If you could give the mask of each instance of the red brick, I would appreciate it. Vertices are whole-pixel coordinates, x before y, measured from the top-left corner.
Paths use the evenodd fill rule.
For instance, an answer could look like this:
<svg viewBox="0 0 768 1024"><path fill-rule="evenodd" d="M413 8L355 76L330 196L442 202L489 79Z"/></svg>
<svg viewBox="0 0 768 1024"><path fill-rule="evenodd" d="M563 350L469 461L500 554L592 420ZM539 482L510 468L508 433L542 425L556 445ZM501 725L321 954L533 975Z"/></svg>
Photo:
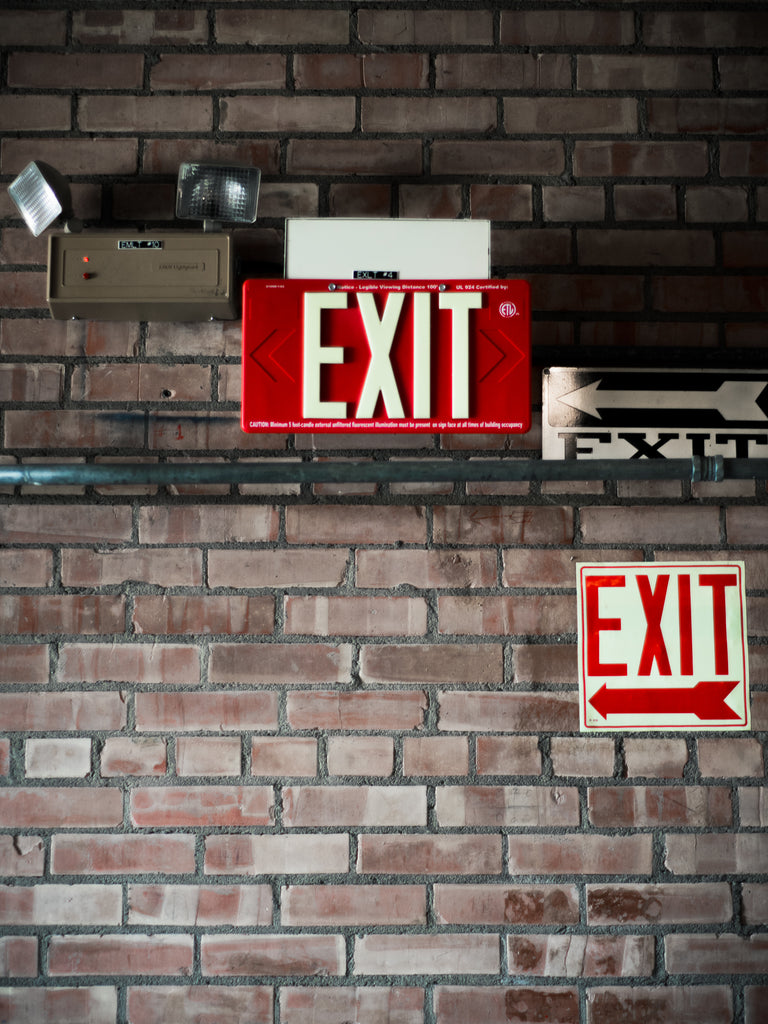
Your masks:
<svg viewBox="0 0 768 1024"><path fill-rule="evenodd" d="M52 582L52 553L47 550L20 549L0 551L0 586L7 587L43 587L50 586Z"/></svg>
<svg viewBox="0 0 768 1024"><path fill-rule="evenodd" d="M763 13L737 12L722 10L697 12L682 11L668 12L650 12L644 15L644 40L647 45L669 47L715 47L719 49L745 46L750 47L765 45L768 40L768 20Z"/></svg>
<svg viewBox="0 0 768 1024"><path fill-rule="evenodd" d="M205 738L197 737L178 737L176 741L176 773L180 776L240 776L242 768L242 743L240 737L211 737Z"/></svg>
<svg viewBox="0 0 768 1024"><path fill-rule="evenodd" d="M349 38L348 15L344 10L332 11L307 8L300 10L268 10L251 11L224 8L216 12L216 35L219 43L286 46L299 44L346 45Z"/></svg>
<svg viewBox="0 0 768 1024"><path fill-rule="evenodd" d="M724 140L720 143L721 165L721 173L728 177L739 177L764 176L768 170L768 143L757 141L730 141Z"/></svg>
<svg viewBox="0 0 768 1024"><path fill-rule="evenodd" d="M439 630L441 634L476 634L486 636L493 635L530 634L535 635L573 633L576 627L575 614L572 600L567 597L530 595L523 601L516 597L489 595L480 597L447 596L438 598L438 610Z"/></svg>
<svg viewBox="0 0 768 1024"><path fill-rule="evenodd" d="M75 885L41 884L32 886L0 886L0 923L7 926L52 925L120 925L122 918L122 889L119 885L87 884Z"/></svg>
<svg viewBox="0 0 768 1024"><path fill-rule="evenodd" d="M86 835L66 834L54 836L52 842L52 871L57 874L78 875L111 875L161 872L167 874L187 873L194 870L194 835L164 835L159 833L151 835L123 834L103 835Z"/></svg>
<svg viewBox="0 0 768 1024"><path fill-rule="evenodd" d="M542 189L544 218L548 221L603 221L605 214L605 193L603 188L598 186L546 186Z"/></svg>
<svg viewBox="0 0 768 1024"><path fill-rule="evenodd" d="M40 308L44 305L44 291L45 287L44 276L38 272L26 271L19 272L11 271L1 274L0 279L0 307L6 307L12 309ZM6 423L15 422L19 419L24 417L24 413L5 412ZM35 413L42 416L42 413Z"/></svg>
<svg viewBox="0 0 768 1024"><path fill-rule="evenodd" d="M614 204L617 221L636 220L648 221L663 220L674 220L677 215L677 201L674 187L667 185L615 185L614 190Z"/></svg>
<svg viewBox="0 0 768 1024"><path fill-rule="evenodd" d="M710 186L693 186L686 189L685 202L685 211L686 219L689 223L718 221L719 222L744 222L748 219L747 196L743 189L736 187ZM732 262L727 265L739 265Z"/></svg>
<svg viewBox="0 0 768 1024"><path fill-rule="evenodd" d="M66 83L69 88L78 90L89 89L109 90L138 88L142 86L144 61L143 54L121 53L100 54L96 53L81 54L27 53L11 54L8 61L8 84L16 88L55 89Z"/></svg>
<svg viewBox="0 0 768 1024"><path fill-rule="evenodd" d="M541 753L538 746L538 738L533 736L477 736L476 744L477 773L481 775L538 775L541 770Z"/></svg>
<svg viewBox="0 0 768 1024"><path fill-rule="evenodd" d="M334 691L314 691L288 693L287 702L287 717L291 729L373 730L378 729L403 730L416 729L422 727L427 702L423 691L371 692L341 693Z"/></svg>
<svg viewBox="0 0 768 1024"><path fill-rule="evenodd" d="M127 644L123 645L107 644L80 644L71 643L62 645L57 671L57 681L65 683L70 682L95 683L109 681L130 683L135 682L155 686L178 685L197 685L200 680L200 656L196 647L164 644Z"/></svg>
<svg viewBox="0 0 768 1024"><path fill-rule="evenodd" d="M442 644L424 644L420 645L370 645L363 648L360 673L363 680L369 684L393 684L408 683L423 684L436 683L447 685L475 682L500 683L503 675L501 646L493 644L468 644L464 645Z"/></svg>
<svg viewBox="0 0 768 1024"><path fill-rule="evenodd" d="M431 11L391 10L363 10L359 13L358 28L360 42L376 46L429 45L433 44L490 45L493 34L491 12L479 10Z"/></svg>
<svg viewBox="0 0 768 1024"><path fill-rule="evenodd" d="M546 1021L561 1024L579 1024L579 997L576 989L550 986L539 988L516 986L509 988L496 986L470 987L436 986L435 991L436 1024L465 1024L470 1020L478 1019L488 1024L507 1024L511 1021Z"/></svg>
<svg viewBox="0 0 768 1024"><path fill-rule="evenodd" d="M131 581L153 584L161 587L182 586L200 586L202 582L202 559L200 550L178 548L163 550L143 550L138 548L116 551L91 551L79 548L62 550L62 582L65 587L96 587L109 586Z"/></svg>
<svg viewBox="0 0 768 1024"><path fill-rule="evenodd" d="M498 945L495 936L450 934L446 935L371 935L355 938L355 971L361 975L459 974L497 974L499 967Z"/></svg>
<svg viewBox="0 0 768 1024"><path fill-rule="evenodd" d="M714 236L708 231L683 231L658 229L644 230L625 230L586 229L576 232L580 265L626 266L712 266L715 262Z"/></svg>
<svg viewBox="0 0 768 1024"><path fill-rule="evenodd" d="M114 777L136 775L156 776L165 774L167 765L166 756L166 744L165 739L117 737L108 737L104 742L101 755L101 777Z"/></svg>
<svg viewBox="0 0 768 1024"><path fill-rule="evenodd" d="M49 95L45 96L5 95L0 115L0 130L11 130L18 131L20 127L24 130L34 131L45 130L61 130L66 131L71 128L71 104L69 97Z"/></svg>
<svg viewBox="0 0 768 1024"><path fill-rule="evenodd" d="M432 134L459 132L466 134L491 131L496 128L497 116L496 103L492 97L447 98L397 97L365 97L362 102L362 127L364 132L415 132Z"/></svg>
<svg viewBox="0 0 768 1024"><path fill-rule="evenodd" d="M161 1021L170 1021L175 1014L181 1013L184 1020L223 1020L232 1015L230 1019L255 1024L271 1024L273 1017L273 989L269 986L239 986L186 985L182 986L158 986L144 987L132 986L128 988L128 1016L132 1024L157 1024Z"/></svg>
<svg viewBox="0 0 768 1024"><path fill-rule="evenodd" d="M377 636L423 635L426 631L427 623L426 603L418 598L384 596L380 597L315 597L287 596L285 600L285 630L287 634L305 634L319 636L338 634Z"/></svg>
<svg viewBox="0 0 768 1024"><path fill-rule="evenodd" d="M628 836L608 835L533 835L515 834L509 836L509 846L510 874L603 874L646 875L650 873L652 855L651 836L647 834L637 834Z"/></svg>
<svg viewBox="0 0 768 1024"><path fill-rule="evenodd" d="M664 778L682 777L689 755L685 739L654 739L644 738L640 740L625 739L625 757L628 777L641 776Z"/></svg>
<svg viewBox="0 0 768 1024"><path fill-rule="evenodd" d="M426 539L426 526L423 509L415 507L333 506L292 506L286 509L286 537L289 543L310 544L340 544L399 543L423 544Z"/></svg>
<svg viewBox="0 0 768 1024"><path fill-rule="evenodd" d="M762 883L743 884L742 890L743 914L744 922L749 925L760 924L765 920L768 913L768 884Z"/></svg>
<svg viewBox="0 0 768 1024"><path fill-rule="evenodd" d="M733 905L730 886L724 883L709 883L699 881L692 883L651 885L613 884L587 884L587 920L590 925L661 924L671 923L682 924L726 922L732 919Z"/></svg>
<svg viewBox="0 0 768 1024"><path fill-rule="evenodd" d="M277 510L267 506L236 506L186 505L177 507L159 506L142 508L140 512L139 529L140 544L162 544L256 542L273 541L277 539Z"/></svg>
<svg viewBox="0 0 768 1024"><path fill-rule="evenodd" d="M426 924L426 896L424 886L418 885L295 885L284 887L281 892L281 921L283 925L294 927L328 926L407 925Z"/></svg>
<svg viewBox="0 0 768 1024"><path fill-rule="evenodd" d="M56 365L52 366L13 364L5 364L0 369L0 400L4 403L37 402L58 402L63 396L63 367Z"/></svg>
<svg viewBox="0 0 768 1024"><path fill-rule="evenodd" d="M271 925L273 912L272 890L268 885L229 886L169 885L128 885L128 924L139 926L207 926L254 927Z"/></svg>
<svg viewBox="0 0 768 1024"><path fill-rule="evenodd" d="M711 91L713 87L712 63L707 56L681 54L672 56L647 54L598 54L592 55L580 54L577 59L577 83L580 90L669 90L702 90Z"/></svg>
<svg viewBox="0 0 768 1024"><path fill-rule="evenodd" d="M539 693L445 692L440 695L440 729L447 731L505 731L512 732L577 731L578 706L576 693Z"/></svg>
<svg viewBox="0 0 768 1024"><path fill-rule="evenodd" d="M388 986L346 987L312 987L293 988L281 985L280 1002L280 1019L283 1024L305 1024L309 1019L315 1024L336 1024L344 1020L364 1020L369 1024L423 1024L424 990L417 987Z"/></svg>
<svg viewBox="0 0 768 1024"><path fill-rule="evenodd" d="M120 790L80 786L63 788L54 787L34 788L22 788L10 787L0 790L0 823L4 828L113 827L121 824L123 819L123 798Z"/></svg>
<svg viewBox="0 0 768 1024"><path fill-rule="evenodd" d="M448 835L374 835L362 834L358 838L357 872L363 874L384 874L403 875L446 874L473 875L500 874L502 867L500 837L488 834Z"/></svg>
<svg viewBox="0 0 768 1024"><path fill-rule="evenodd" d="M476 175L481 173L523 176L554 175L563 172L565 161L563 146L561 140L523 141L514 140L460 141L436 141L431 145L432 161L432 173L442 175Z"/></svg>
<svg viewBox="0 0 768 1024"><path fill-rule="evenodd" d="M483 884L434 884L435 917L440 924L543 925L577 924L579 920L579 907L578 894L575 886Z"/></svg>
<svg viewBox="0 0 768 1024"><path fill-rule="evenodd" d="M451 737L428 736L424 737L404 737L403 742L403 776L433 776L442 777L468 774L469 758L468 741L466 737Z"/></svg>
<svg viewBox="0 0 768 1024"><path fill-rule="evenodd" d="M343 644L337 646L318 644L237 644L215 643L211 647L209 670L209 680L213 683L232 683L252 686L278 684L283 685L300 685L345 683L349 681L351 670L351 646Z"/></svg>
<svg viewBox="0 0 768 1024"><path fill-rule="evenodd" d="M759 1024L763 1017L768 1006L768 986L751 985L745 987L744 992L745 998L746 1024Z"/></svg>
<svg viewBox="0 0 768 1024"><path fill-rule="evenodd" d="M543 936L527 934L507 936L507 945L511 973L522 975L577 977L624 976L648 976L653 973L654 959L654 938L650 936L557 935Z"/></svg>
<svg viewBox="0 0 768 1024"><path fill-rule="evenodd" d="M345 974L345 955L343 937L332 935L289 934L285 935L248 935L244 936L212 935L203 936L201 943L202 972L204 976L271 975L287 976L306 975L338 976Z"/></svg>
<svg viewBox="0 0 768 1024"><path fill-rule="evenodd" d="M445 506L434 509L435 527L435 540L442 544L557 543L567 543L571 540L573 527L572 510L565 508L521 508L498 506Z"/></svg>
<svg viewBox="0 0 768 1024"><path fill-rule="evenodd" d="M281 89L285 84L285 57L278 54L179 54L167 53L161 55L151 72L151 82L153 90L193 89L198 90L241 89Z"/></svg>
<svg viewBox="0 0 768 1024"><path fill-rule="evenodd" d="M143 974L148 975L191 975L193 957L192 936L155 934L151 936L141 935L55 935L51 937L48 956L48 968L50 976L86 974L107 975Z"/></svg>
<svg viewBox="0 0 768 1024"><path fill-rule="evenodd" d="M631 12L622 13L598 11L571 12L538 10L520 12L503 11L501 19L501 41L502 45L525 46L566 46L570 47L627 45L635 42L635 31Z"/></svg>
<svg viewBox="0 0 768 1024"><path fill-rule="evenodd" d="M0 775L7 776L10 770L10 741L8 738L0 740Z"/></svg>
<svg viewBox="0 0 768 1024"><path fill-rule="evenodd" d="M43 872L45 853L42 839L36 836L22 835L17 836L3 835L0 838L0 876L9 877L28 877L41 876Z"/></svg>
<svg viewBox="0 0 768 1024"><path fill-rule="evenodd" d="M65 137L57 139L7 139L2 142L2 165L4 173L18 173L33 159L54 164L59 172L67 176L82 174L136 174L138 145L136 139L77 139Z"/></svg>
<svg viewBox="0 0 768 1024"><path fill-rule="evenodd" d="M500 89L536 89L569 90L571 86L570 62L567 55L546 53L459 53L440 54L436 55L436 85L438 89L481 89L492 93Z"/></svg>
<svg viewBox="0 0 768 1024"><path fill-rule="evenodd" d="M28 738L25 743L25 778L84 778L91 773L91 738L45 738L36 739Z"/></svg>
<svg viewBox="0 0 768 1024"><path fill-rule="evenodd" d="M662 276L654 281L654 308L668 312L685 312L694 311L700 315L704 312L726 308L733 314L756 312L763 307L768 286L764 276L687 277L683 276L674 278Z"/></svg>
<svg viewBox="0 0 768 1024"><path fill-rule="evenodd" d="M95 365L75 367L71 384L71 395L74 401L91 402L104 402L132 400L139 402L180 401L205 401L210 397L211 385L211 372L209 367L194 365L171 367L135 363L129 365L113 364Z"/></svg>
<svg viewBox="0 0 768 1024"><path fill-rule="evenodd" d="M585 542L629 543L648 542L658 544L675 544L696 542L702 544L719 544L719 511L716 507L691 509L683 507L646 506L642 507L617 507L604 506L585 508L581 510L581 524Z"/></svg>
<svg viewBox="0 0 768 1024"><path fill-rule="evenodd" d="M263 835L215 835L206 837L205 873L211 875L267 875L272 874L347 873L349 868L349 837L345 834L327 834Z"/></svg>
<svg viewBox="0 0 768 1024"><path fill-rule="evenodd" d="M80 44L106 46L117 44L129 46L203 44L207 42L209 37L207 19L204 11L184 10L175 11L127 10L111 11L102 9L78 12L73 15L73 37Z"/></svg>
<svg viewBox="0 0 768 1024"><path fill-rule="evenodd" d="M272 597L205 596L187 595L139 596L135 598L132 620L135 631L140 634L267 634L272 632L274 627L274 601Z"/></svg>
<svg viewBox="0 0 768 1024"><path fill-rule="evenodd" d="M275 131L278 127L285 132L303 132L322 133L352 131L355 126L355 103L353 97L337 97L292 95L288 96L237 96L219 100L221 128L224 132L259 131Z"/></svg>
<svg viewBox="0 0 768 1024"><path fill-rule="evenodd" d="M305 586L310 587L338 587L344 583L349 556L344 549L321 549L310 548L302 550L213 550L209 553L208 566L209 586L245 587L249 588Z"/></svg>
<svg viewBox="0 0 768 1024"><path fill-rule="evenodd" d="M117 989L105 986L88 987L18 987L5 987L0 994L0 1014L10 1022L54 1021L58 1024L82 1024L86 1021L90 1024L114 1024L117 1012Z"/></svg>
<svg viewBox="0 0 768 1024"><path fill-rule="evenodd" d="M534 786L446 786L438 787L436 794L436 816L441 827L454 827L498 825L502 826L551 827L578 825L580 816L578 792L575 788Z"/></svg>
<svg viewBox="0 0 768 1024"><path fill-rule="evenodd" d="M619 1020L626 1024L643 1024L650 1019L665 1020L674 1020L680 1024L698 1024L705 1020L710 1024L729 1024L733 1020L731 989L725 986L672 986L660 988L634 986L628 987L595 987L587 990L587 1024L612 1024Z"/></svg>
<svg viewBox="0 0 768 1024"><path fill-rule="evenodd" d="M48 682L49 674L49 648L48 644L22 645L12 645L6 644L0 650L0 681L5 685L27 685L44 684Z"/></svg>
<svg viewBox="0 0 768 1024"><path fill-rule="evenodd" d="M322 90L391 89L425 89L428 83L428 58L425 54L395 53L381 53L352 54L300 53L294 54L293 65L294 80L297 89Z"/></svg>
<svg viewBox="0 0 768 1024"><path fill-rule="evenodd" d="M738 787L741 823L746 826L757 827L768 825L768 786L750 786L748 787Z"/></svg>
<svg viewBox="0 0 768 1024"><path fill-rule="evenodd" d="M131 820L136 827L254 826L263 826L272 824L274 797L272 788L264 786L215 786L156 787L139 787L131 790Z"/></svg>
<svg viewBox="0 0 768 1024"><path fill-rule="evenodd" d="M329 776L368 776L387 777L392 775L394 766L394 742L392 737L380 736L333 736L328 738L327 760Z"/></svg>
<svg viewBox="0 0 768 1024"><path fill-rule="evenodd" d="M292 786L283 788L283 822L286 827L357 826L424 826L426 822L426 791L424 787L410 786Z"/></svg>
<svg viewBox="0 0 768 1024"><path fill-rule="evenodd" d="M287 172L291 174L322 175L331 173L335 175L364 174L405 174L417 175L422 173L422 153L421 142L417 140L345 140L320 140L301 139L290 141L288 145Z"/></svg>
<svg viewBox="0 0 768 1024"><path fill-rule="evenodd" d="M138 344L138 325L130 323L67 321L25 320L6 320L0 324L0 351L7 354L35 354L53 356L135 356Z"/></svg>
<svg viewBox="0 0 768 1024"><path fill-rule="evenodd" d="M650 130L659 133L675 134L712 132L720 135L732 133L740 135L761 132L760 101L749 99L713 99L707 98L661 99L655 98L648 101L648 115Z"/></svg>
<svg viewBox="0 0 768 1024"><path fill-rule="evenodd" d="M568 737L552 737L550 748L554 775L559 776L614 776L614 743L612 739L591 736L582 738Z"/></svg>
<svg viewBox="0 0 768 1024"><path fill-rule="evenodd" d="M729 778L734 777L762 777L765 773L762 746L758 739L712 739L701 737L698 741L699 768L703 777Z"/></svg>
<svg viewBox="0 0 768 1024"><path fill-rule="evenodd" d="M768 835L755 833L735 834L714 834L710 833L696 836L671 834L666 837L666 867L674 874L755 874L768 871Z"/></svg>
<svg viewBox="0 0 768 1024"><path fill-rule="evenodd" d="M3 46L19 46L64 45L66 35L66 11L42 11L10 8L5 10L3 21Z"/></svg>
<svg viewBox="0 0 768 1024"><path fill-rule="evenodd" d="M181 139L165 138L146 141L144 149L143 171L149 174L177 174L179 163L186 161L196 162L243 163L259 167L265 173L277 173L279 169L279 144L272 140L246 139L229 142L218 142L205 137L198 139ZM150 325L147 355L159 355L169 350L186 355L199 352L202 346L205 354L217 354L224 345L232 355L240 351L240 332L237 322L229 321L205 326L201 324L159 323Z"/></svg>
<svg viewBox="0 0 768 1024"><path fill-rule="evenodd" d="M730 790L725 787L671 786L636 787L616 787L590 788L588 796L589 813L592 824L598 827L618 827L629 825L636 827L667 825L719 826L730 825L732 821Z"/></svg>
<svg viewBox="0 0 768 1024"><path fill-rule="evenodd" d="M6 732L17 731L23 732L70 731L117 730L124 727L126 720L126 707L118 692L97 693L89 691L77 692L71 691L64 693L16 693L0 694L0 719Z"/></svg>
<svg viewBox="0 0 768 1024"><path fill-rule="evenodd" d="M0 977L35 977L38 973L38 941L36 937L24 936L14 936L0 939ZM4 996L0 995L0 1007ZM4 992L8 993L7 987Z"/></svg>
<svg viewBox="0 0 768 1024"><path fill-rule="evenodd" d="M15 596L0 597L0 633L17 634L37 633L80 634L119 633L125 629L125 599L121 597L108 597L64 595L47 596L43 595Z"/></svg>
<svg viewBox="0 0 768 1024"><path fill-rule="evenodd" d="M6 413L6 445L15 448L43 448L51 450L70 448L128 447L133 448L142 446L144 433L143 413L129 414L118 417L111 413L70 409L60 410L10 411Z"/></svg>
<svg viewBox="0 0 768 1024"><path fill-rule="evenodd" d="M754 973L764 970L768 950L768 935L756 934L746 938L730 934L710 935L688 934L675 934L665 936L665 954L666 968L670 973L701 974Z"/></svg>
<svg viewBox="0 0 768 1024"><path fill-rule="evenodd" d="M473 216L477 218L486 218L499 221L532 221L532 188L528 185L470 185L470 204Z"/></svg>
<svg viewBox="0 0 768 1024"><path fill-rule="evenodd" d="M317 739L311 738L267 737L253 737L251 748L251 773L256 776L278 776L282 777L299 776L316 776L318 771Z"/></svg>
<svg viewBox="0 0 768 1024"><path fill-rule="evenodd" d="M705 143L692 141L679 142L675 141L658 142L644 141L628 142L576 141L574 149L574 172L581 177L609 176L614 177L659 177L692 178L703 177L707 172L707 151Z"/></svg>
<svg viewBox="0 0 768 1024"><path fill-rule="evenodd" d="M462 197L460 186L433 186L419 185L411 186L403 184L399 186L399 213L400 217L419 218L457 218L461 215ZM452 488L448 482L434 484L390 484L390 494L410 494L423 493L428 488L428 493L450 494Z"/></svg>

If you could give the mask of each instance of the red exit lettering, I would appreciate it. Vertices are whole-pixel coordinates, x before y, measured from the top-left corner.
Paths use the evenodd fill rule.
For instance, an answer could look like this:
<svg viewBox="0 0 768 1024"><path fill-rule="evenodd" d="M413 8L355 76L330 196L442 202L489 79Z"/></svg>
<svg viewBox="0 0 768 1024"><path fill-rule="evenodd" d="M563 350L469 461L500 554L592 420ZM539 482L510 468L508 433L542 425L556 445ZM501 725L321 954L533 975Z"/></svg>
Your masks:
<svg viewBox="0 0 768 1024"><path fill-rule="evenodd" d="M676 610L667 629L674 629L674 637L665 637L662 618L669 599L670 573L625 575L617 573L588 576L585 581L585 635L587 671L590 676L626 676L630 673L639 677L650 676L655 669L661 677L674 675L669 653L670 645L679 653L675 667L681 676L692 676L694 672L694 654L692 604L692 584L710 591L712 613L711 630L715 675L726 675L729 671L727 616L727 589L738 586L739 581L736 573L676 573ZM600 593L611 589L636 585L644 619L644 636L637 668L625 662L602 662L600 651L601 634L611 631L622 631L623 621L617 616L603 617L600 613Z"/></svg>

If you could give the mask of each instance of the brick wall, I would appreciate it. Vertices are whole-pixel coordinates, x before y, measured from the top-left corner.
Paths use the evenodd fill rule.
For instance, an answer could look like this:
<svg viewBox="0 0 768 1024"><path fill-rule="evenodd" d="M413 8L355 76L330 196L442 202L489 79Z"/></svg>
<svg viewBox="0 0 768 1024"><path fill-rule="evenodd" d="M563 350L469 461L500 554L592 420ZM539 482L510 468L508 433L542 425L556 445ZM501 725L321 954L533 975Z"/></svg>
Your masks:
<svg viewBox="0 0 768 1024"><path fill-rule="evenodd" d="M766 484L764 480L722 483L182 485L5 489L0 496L0 958L0 1021L106 1024L213 1021L229 1024L464 1024L535 1020L555 1024L760 1024L768 1014L768 790L766 786L768 583ZM77 210L90 226L171 223L176 172L182 159L252 161L264 170L259 222L237 238L256 273L281 260L284 216L475 216L493 220L493 273L532 281L535 365L765 365L768 289L768 16L758 3L461 6L450 3L71 3L52 1L0 11L0 182L5 186L31 158L49 161L71 179ZM538 456L541 436L338 439L241 434L239 424L239 324L52 322L45 311L45 242L25 230L3 187L0 193L0 461L39 462ZM579 560L666 558L738 557L746 561L754 731L736 736L714 733L578 734L574 569Z"/></svg>

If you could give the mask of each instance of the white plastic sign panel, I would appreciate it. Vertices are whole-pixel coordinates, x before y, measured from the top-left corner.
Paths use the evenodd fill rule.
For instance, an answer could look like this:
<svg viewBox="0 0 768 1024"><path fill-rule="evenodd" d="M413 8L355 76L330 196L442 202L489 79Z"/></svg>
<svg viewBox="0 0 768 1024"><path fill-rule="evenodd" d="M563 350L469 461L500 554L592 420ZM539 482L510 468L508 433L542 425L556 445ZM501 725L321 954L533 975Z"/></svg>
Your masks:
<svg viewBox="0 0 768 1024"><path fill-rule="evenodd" d="M606 563L583 563L577 569L579 689L581 731L688 730L747 730L750 725L744 562Z"/></svg>
<svg viewBox="0 0 768 1024"><path fill-rule="evenodd" d="M764 371L689 369L588 369L552 366L543 372L542 451L543 459L659 459L722 456L726 458L763 458L768 452L768 374Z"/></svg>
<svg viewBox="0 0 768 1024"><path fill-rule="evenodd" d="M356 218L298 218L286 220L285 259L285 278L330 278L367 280L430 279L482 279L490 277L490 220L479 220Z"/></svg>

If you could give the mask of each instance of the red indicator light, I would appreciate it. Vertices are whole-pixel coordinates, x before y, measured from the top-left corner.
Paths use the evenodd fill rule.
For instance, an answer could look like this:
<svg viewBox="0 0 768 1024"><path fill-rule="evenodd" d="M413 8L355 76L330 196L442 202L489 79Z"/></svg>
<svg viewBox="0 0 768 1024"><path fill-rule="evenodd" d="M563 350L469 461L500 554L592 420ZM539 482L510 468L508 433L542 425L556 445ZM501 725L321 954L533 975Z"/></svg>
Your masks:
<svg viewBox="0 0 768 1024"><path fill-rule="evenodd" d="M84 263L88 263L90 259L90 257L88 256L84 256L83 255L82 260Z"/></svg>

